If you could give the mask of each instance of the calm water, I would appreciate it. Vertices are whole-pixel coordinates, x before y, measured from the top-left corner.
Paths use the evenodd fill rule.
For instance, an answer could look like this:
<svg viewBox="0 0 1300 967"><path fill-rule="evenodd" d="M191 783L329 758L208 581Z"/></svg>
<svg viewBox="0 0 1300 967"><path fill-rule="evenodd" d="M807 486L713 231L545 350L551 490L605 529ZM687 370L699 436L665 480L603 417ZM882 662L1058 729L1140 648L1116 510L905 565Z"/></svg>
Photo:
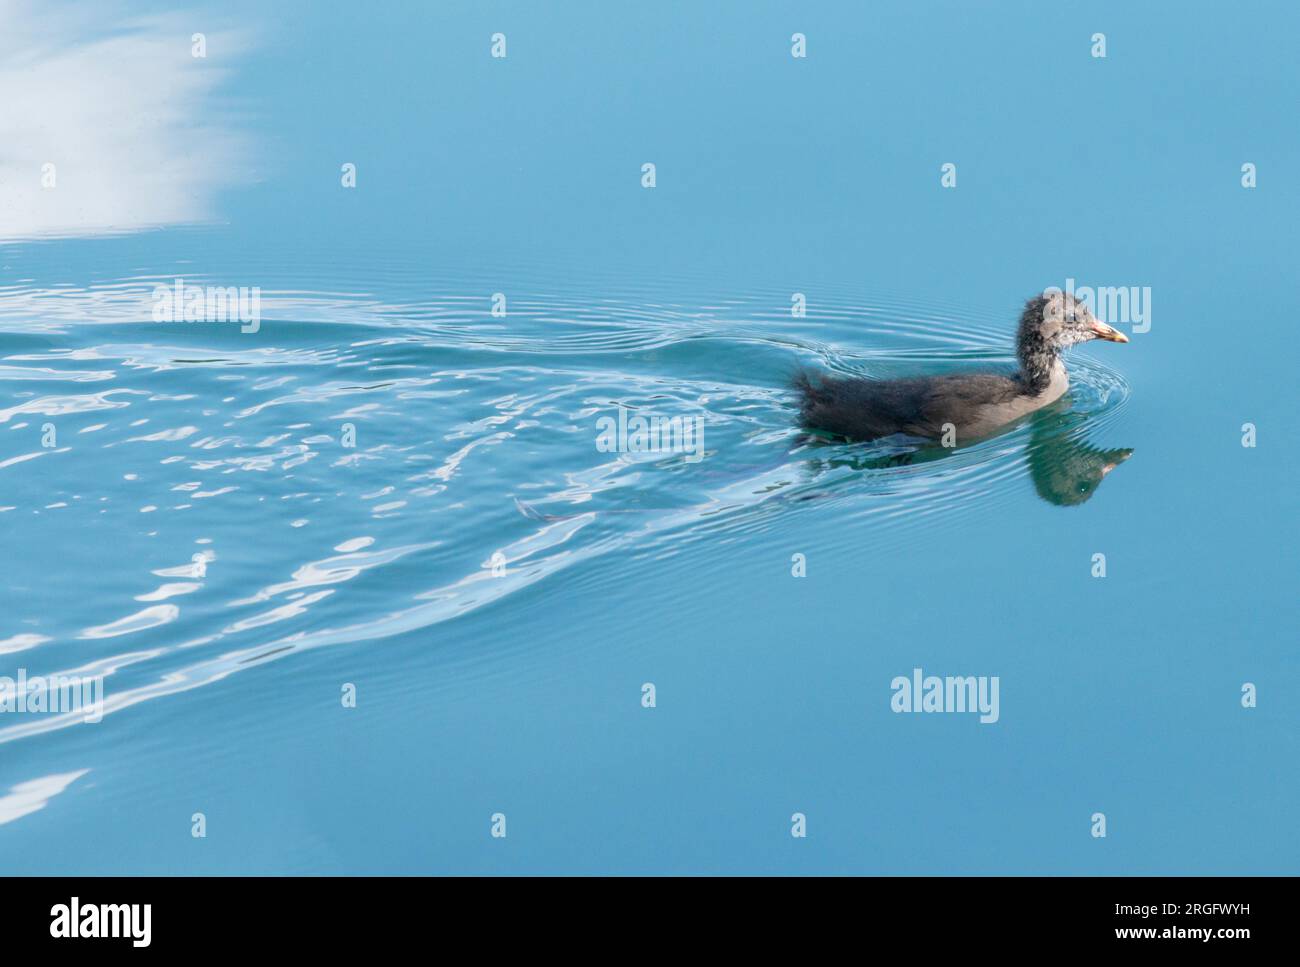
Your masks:
<svg viewBox="0 0 1300 967"><path fill-rule="evenodd" d="M135 25L96 13L0 10L0 80L24 94L0 106L0 674L103 676L104 719L0 713L0 870L36 872L1297 872L1296 446L1289 283L1297 256L1294 13L1281 4L1242 8L998 5L656 5L649 9L568 3L318 9L225 4L174 16L142 6ZM1025 297L1065 283L1150 287L1150 329L1117 322L1133 341L1074 350L1068 397L995 438L945 453L895 440L863 446L808 441L794 429L789 377L799 366L881 376L1010 366L1013 322ZM999 677L1000 718L891 712L891 681L912 672ZM259 286L261 326L154 321L155 286ZM600 450L598 421L624 408L702 425L702 457ZM1107 58L1088 56L1093 32L1107 33ZM808 57L789 56L794 31L808 35ZM939 187L943 163L958 165L957 188ZM508 57L490 57L493 33L507 35Z"/></svg>

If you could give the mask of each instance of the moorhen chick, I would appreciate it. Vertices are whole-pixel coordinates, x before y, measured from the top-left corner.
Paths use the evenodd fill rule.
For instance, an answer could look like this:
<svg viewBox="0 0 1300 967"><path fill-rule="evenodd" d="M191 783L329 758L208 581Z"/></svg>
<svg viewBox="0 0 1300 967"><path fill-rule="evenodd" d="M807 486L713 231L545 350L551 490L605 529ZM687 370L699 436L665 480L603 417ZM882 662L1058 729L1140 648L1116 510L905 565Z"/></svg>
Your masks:
<svg viewBox="0 0 1300 967"><path fill-rule="evenodd" d="M982 437L1060 398L1068 387L1068 376L1059 354L1067 347L1095 339L1126 343L1127 336L1096 319L1087 305L1070 294L1054 290L1028 300L1019 322L1016 351L1020 366L1016 374L980 373L922 376L885 380L862 377L815 377L800 372L793 381L800 398L799 422L807 429L820 430L855 440L870 440L895 434L941 439L947 423L953 425L958 441Z"/></svg>

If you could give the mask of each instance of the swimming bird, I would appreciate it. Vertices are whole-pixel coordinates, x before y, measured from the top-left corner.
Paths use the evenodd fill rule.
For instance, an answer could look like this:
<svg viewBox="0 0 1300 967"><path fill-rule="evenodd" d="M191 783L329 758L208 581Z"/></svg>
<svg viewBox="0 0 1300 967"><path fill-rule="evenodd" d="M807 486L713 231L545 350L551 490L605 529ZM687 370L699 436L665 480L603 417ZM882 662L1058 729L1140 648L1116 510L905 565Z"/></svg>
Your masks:
<svg viewBox="0 0 1300 967"><path fill-rule="evenodd" d="M1126 335L1098 320L1085 303L1068 293L1052 290L1028 300L1019 321L1016 350L1020 370L1010 374L989 372L913 377L885 380L862 377L814 377L803 371L795 377L794 386L799 395L799 421L805 428L824 431L854 440L870 440L895 434L941 439L951 427L958 442L984 436L1059 399L1068 387L1068 375L1059 354L1070 346L1096 339L1122 343L1128 342Z"/></svg>

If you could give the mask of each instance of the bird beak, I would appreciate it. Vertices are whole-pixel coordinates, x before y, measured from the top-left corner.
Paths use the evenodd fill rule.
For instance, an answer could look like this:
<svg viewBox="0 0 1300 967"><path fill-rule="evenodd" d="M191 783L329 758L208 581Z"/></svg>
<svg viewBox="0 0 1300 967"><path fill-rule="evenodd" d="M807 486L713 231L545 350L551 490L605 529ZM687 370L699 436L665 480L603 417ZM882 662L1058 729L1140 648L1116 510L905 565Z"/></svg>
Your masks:
<svg viewBox="0 0 1300 967"><path fill-rule="evenodd" d="M1098 321L1094 321L1090 328L1095 337L1103 340L1126 344L1129 340L1123 333L1105 324Z"/></svg>
<svg viewBox="0 0 1300 967"><path fill-rule="evenodd" d="M1131 456L1133 451L1132 449L1120 449L1120 450L1105 451L1106 461L1102 467L1101 472L1103 477L1112 471Z"/></svg>

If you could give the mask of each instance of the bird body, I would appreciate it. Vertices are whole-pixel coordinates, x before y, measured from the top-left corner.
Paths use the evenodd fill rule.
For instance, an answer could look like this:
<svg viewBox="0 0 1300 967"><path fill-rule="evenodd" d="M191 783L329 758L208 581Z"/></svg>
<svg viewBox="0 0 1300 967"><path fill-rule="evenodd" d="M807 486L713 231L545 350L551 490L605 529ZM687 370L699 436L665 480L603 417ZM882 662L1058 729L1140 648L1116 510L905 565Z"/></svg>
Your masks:
<svg viewBox="0 0 1300 967"><path fill-rule="evenodd" d="M850 377L828 378L815 383L804 373L795 382L802 394L801 419L804 425L852 439L869 440L897 433L929 438L940 438L951 424L959 440L984 436L1058 399L1068 389L1068 374L1060 363L1054 367L1047 385L1038 391L1028 390L1016 376L986 373L912 377L890 380Z"/></svg>

